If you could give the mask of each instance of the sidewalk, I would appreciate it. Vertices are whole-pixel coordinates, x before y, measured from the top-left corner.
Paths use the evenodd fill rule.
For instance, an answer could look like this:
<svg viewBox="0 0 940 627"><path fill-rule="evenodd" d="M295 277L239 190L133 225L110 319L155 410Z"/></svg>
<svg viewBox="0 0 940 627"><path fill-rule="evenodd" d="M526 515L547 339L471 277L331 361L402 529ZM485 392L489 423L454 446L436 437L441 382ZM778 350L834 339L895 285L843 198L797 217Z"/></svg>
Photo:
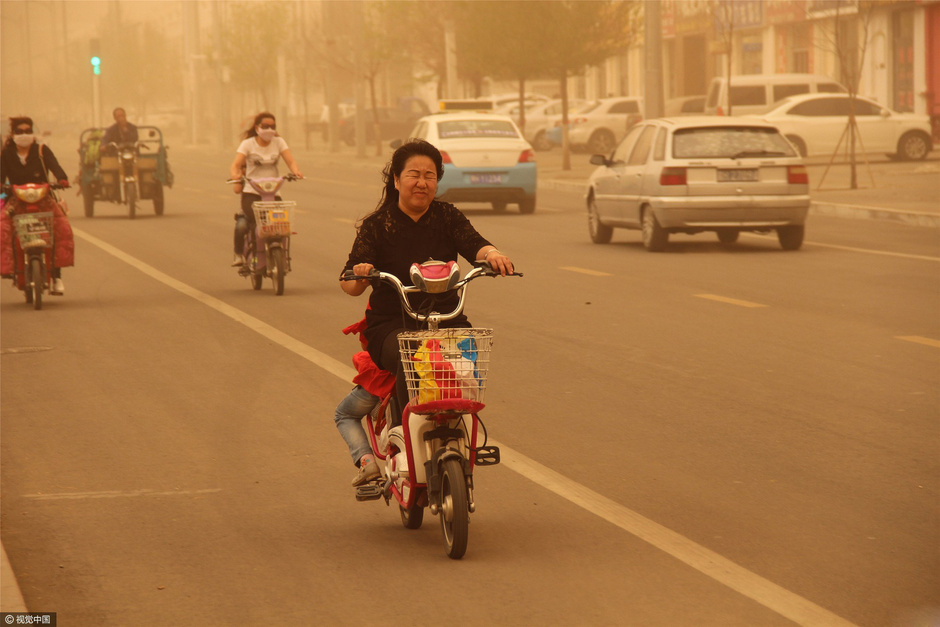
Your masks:
<svg viewBox="0 0 940 627"><path fill-rule="evenodd" d="M829 158L810 158L806 160L811 182L811 215L826 215L847 218L897 221L911 225L940 228L940 151L934 151L927 160L918 162L892 162L879 155L873 156L870 165L862 161L857 164L857 189L850 189L850 169L847 163L837 162L828 167ZM561 190L582 193L586 191L588 178L597 167L589 163L590 155L579 153L570 154L570 170L563 169L561 149L535 153L539 171L539 191ZM328 145L321 142L313 142L309 151L302 148L291 148L307 173L312 167L336 165L338 158L346 160L344 165L372 170L376 173L375 185L379 182L378 175L392 154L389 148L383 157L375 157L375 145L368 145L365 157L357 157L355 148L341 144L338 153L330 153Z"/></svg>

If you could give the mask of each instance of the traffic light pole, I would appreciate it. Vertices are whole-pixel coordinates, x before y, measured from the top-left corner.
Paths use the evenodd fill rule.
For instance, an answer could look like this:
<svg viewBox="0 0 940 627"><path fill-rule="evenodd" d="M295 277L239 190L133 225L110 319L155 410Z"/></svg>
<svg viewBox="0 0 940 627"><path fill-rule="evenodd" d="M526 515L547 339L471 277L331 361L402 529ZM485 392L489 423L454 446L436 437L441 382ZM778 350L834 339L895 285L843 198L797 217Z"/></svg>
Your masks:
<svg viewBox="0 0 940 627"><path fill-rule="evenodd" d="M93 83L93 115L94 125L97 129L101 127L101 109L100 86L100 75L94 73L92 77Z"/></svg>

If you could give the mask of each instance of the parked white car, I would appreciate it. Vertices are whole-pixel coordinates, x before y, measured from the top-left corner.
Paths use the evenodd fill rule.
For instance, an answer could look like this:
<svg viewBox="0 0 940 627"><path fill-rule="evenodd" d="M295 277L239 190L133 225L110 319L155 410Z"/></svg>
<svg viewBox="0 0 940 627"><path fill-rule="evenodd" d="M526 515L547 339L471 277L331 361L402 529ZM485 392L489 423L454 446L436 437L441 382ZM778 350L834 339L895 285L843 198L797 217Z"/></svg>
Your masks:
<svg viewBox="0 0 940 627"><path fill-rule="evenodd" d="M569 141L573 150L578 151L586 150L593 153L610 154L631 127L643 119L642 99L633 97L613 97L597 100L587 104L578 110L577 114L569 118ZM561 127L556 127L550 134L550 139L557 144L561 144Z"/></svg>
<svg viewBox="0 0 940 627"><path fill-rule="evenodd" d="M743 118L711 116L691 116L649 120L634 126L611 155L594 154L590 162L599 166L589 179L586 197L589 233L593 242L601 244L610 242L614 228L641 229L643 245L651 252L664 250L672 233L715 232L721 244L732 245L742 231L776 232L781 247L786 250L798 250L803 243L806 218L810 202L808 174L801 158L775 127L765 122Z"/></svg>
<svg viewBox="0 0 940 627"><path fill-rule="evenodd" d="M535 105L527 109L525 113L526 117L524 132L526 140L530 142L535 150L540 151L550 150L556 144L549 139L549 131L560 123L562 116L562 101L559 99ZM568 99L569 117L587 102L579 99Z"/></svg>
<svg viewBox="0 0 940 627"><path fill-rule="evenodd" d="M777 103L768 111L760 115L751 116L774 124L797 148L802 156L831 156L838 147L841 154L847 153L847 133L851 97L844 94L805 94L788 98ZM923 160L933 148L929 116L895 112L867 98L855 97L855 113L861 140L856 146L858 152L888 154L904 160Z"/></svg>

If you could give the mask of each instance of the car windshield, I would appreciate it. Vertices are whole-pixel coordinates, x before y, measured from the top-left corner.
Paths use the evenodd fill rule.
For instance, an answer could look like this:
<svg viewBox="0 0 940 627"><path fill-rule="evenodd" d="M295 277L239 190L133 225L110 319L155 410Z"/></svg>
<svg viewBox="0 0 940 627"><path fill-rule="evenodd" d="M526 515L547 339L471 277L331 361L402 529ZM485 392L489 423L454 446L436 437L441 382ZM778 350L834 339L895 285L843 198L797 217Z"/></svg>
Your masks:
<svg viewBox="0 0 940 627"><path fill-rule="evenodd" d="M676 130L673 136L673 157L682 159L705 158L731 158L773 156L796 156L794 150L776 129L772 128L743 127L715 127L693 128Z"/></svg>
<svg viewBox="0 0 940 627"><path fill-rule="evenodd" d="M442 121L438 123L438 134L441 139L472 138L518 138L519 136L514 126L511 122L503 120L473 119Z"/></svg>

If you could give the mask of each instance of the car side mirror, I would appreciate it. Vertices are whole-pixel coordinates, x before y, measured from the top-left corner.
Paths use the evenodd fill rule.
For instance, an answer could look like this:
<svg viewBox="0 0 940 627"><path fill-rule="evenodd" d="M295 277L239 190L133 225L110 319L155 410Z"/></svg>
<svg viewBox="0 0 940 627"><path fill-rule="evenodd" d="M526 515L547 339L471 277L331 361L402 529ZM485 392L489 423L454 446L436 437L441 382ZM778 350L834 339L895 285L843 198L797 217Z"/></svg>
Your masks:
<svg viewBox="0 0 940 627"><path fill-rule="evenodd" d="M592 165L605 166L610 165L607 159L604 155L598 154L593 154L590 158L590 162Z"/></svg>
<svg viewBox="0 0 940 627"><path fill-rule="evenodd" d="M390 142L389 145L392 149L396 149L402 146L404 142L400 139L395 139Z"/></svg>
<svg viewBox="0 0 940 627"><path fill-rule="evenodd" d="M882 118L887 118L891 116L891 111L885 108L880 109L880 114Z"/></svg>
<svg viewBox="0 0 940 627"><path fill-rule="evenodd" d="M149 132L149 137L153 138L154 137L157 135L155 130L151 129Z"/></svg>

